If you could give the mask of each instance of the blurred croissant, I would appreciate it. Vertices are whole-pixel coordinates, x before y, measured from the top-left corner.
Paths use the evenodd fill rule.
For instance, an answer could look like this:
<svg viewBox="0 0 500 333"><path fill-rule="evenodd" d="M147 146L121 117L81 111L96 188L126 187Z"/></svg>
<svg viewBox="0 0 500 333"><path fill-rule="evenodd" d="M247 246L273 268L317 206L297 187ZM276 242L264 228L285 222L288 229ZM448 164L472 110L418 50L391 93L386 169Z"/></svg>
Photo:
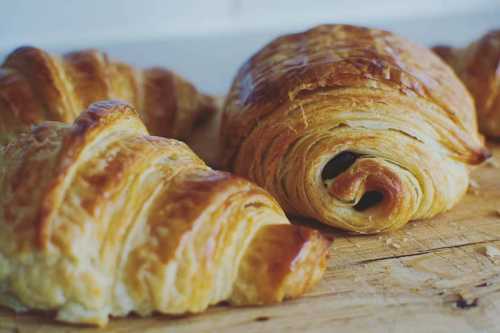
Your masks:
<svg viewBox="0 0 500 333"><path fill-rule="evenodd" d="M288 214L308 217L336 227L362 233L374 233L399 228L411 220L429 218L450 208L460 200L468 186L469 166L478 164L490 156L479 138L472 99L450 68L429 50L386 31L345 25L323 25L301 33L279 37L252 56L239 70L226 100L221 130L226 167L264 187L274 195Z"/></svg>
<svg viewBox="0 0 500 333"><path fill-rule="evenodd" d="M193 85L166 69L156 68L137 70L128 65L110 60L106 54L95 50L87 50L69 53L61 57L51 55L40 49L31 47L22 47L9 54L0 68L0 142L5 141L9 136L22 129L45 120L51 120L70 123L93 102L109 99L119 99L133 104L139 112L149 131L154 135L183 139L187 138L195 126L211 115L215 108L213 99L198 92Z"/></svg>
<svg viewBox="0 0 500 333"><path fill-rule="evenodd" d="M245 180L207 167L184 143L171 139L149 136L138 116L130 106L116 102L104 102L93 105L80 115L72 125L55 122L44 122L21 134L0 149L0 303L19 311L30 309L55 311L59 321L105 325L109 316L123 316L131 312L147 315L155 311L168 314L180 314L204 311L209 305L226 300L234 304L260 304L278 302L285 298L298 296L317 282L325 269L327 250L330 242L316 231L290 224L279 206L267 192Z"/></svg>
<svg viewBox="0 0 500 333"><path fill-rule="evenodd" d="M500 30L495 30L489 32L482 37L465 48L453 48L446 46L436 46L433 50L452 67L474 97L477 110L480 131L489 137L500 138Z"/></svg>

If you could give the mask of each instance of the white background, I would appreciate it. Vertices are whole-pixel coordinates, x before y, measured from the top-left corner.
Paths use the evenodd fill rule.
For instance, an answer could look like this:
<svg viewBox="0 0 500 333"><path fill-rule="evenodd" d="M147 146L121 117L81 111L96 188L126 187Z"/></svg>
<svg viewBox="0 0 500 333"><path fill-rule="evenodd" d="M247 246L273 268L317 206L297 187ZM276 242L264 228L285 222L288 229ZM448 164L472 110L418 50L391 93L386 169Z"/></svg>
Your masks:
<svg viewBox="0 0 500 333"><path fill-rule="evenodd" d="M108 51L112 56L139 66L160 65L170 67L194 82L205 91L221 95L227 90L233 75L244 60L269 40L282 33L298 31L320 23L350 23L385 28L424 44L448 43L454 45L463 45L491 28L500 28L500 0L360 0L356 1L340 0L227 0L197 1L193 0L175 1L91 0L87 1L65 0L16 0L2 3L0 14L0 57L19 46L28 44L43 47L57 53L78 48L95 47Z"/></svg>

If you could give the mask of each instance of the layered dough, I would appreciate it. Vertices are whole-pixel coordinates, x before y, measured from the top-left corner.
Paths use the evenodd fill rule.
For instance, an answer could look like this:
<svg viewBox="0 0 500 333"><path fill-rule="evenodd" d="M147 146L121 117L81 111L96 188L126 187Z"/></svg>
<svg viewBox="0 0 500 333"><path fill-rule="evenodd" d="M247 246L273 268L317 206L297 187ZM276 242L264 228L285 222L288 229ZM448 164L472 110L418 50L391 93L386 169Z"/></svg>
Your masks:
<svg viewBox="0 0 500 333"><path fill-rule="evenodd" d="M156 67L143 70L136 69L126 64L111 60L105 53L94 50L85 50L68 53L62 56L51 55L43 50L32 47L21 47L9 54L0 68L0 142L4 142L12 135L32 125L46 120L70 123L92 103L103 100L116 99L128 102L135 106L152 135L184 139L188 138L193 128L211 116L215 108L213 98L198 92L194 86L168 69Z"/></svg>
<svg viewBox="0 0 500 333"><path fill-rule="evenodd" d="M428 218L449 209L459 201L468 187L469 167L481 162L490 155L483 147L479 138L472 99L450 68L429 50L388 32L345 25L323 25L304 32L277 38L255 54L240 68L226 100L221 128L226 167L264 187L274 195L287 213L316 219L330 225L355 232L374 233L399 228L411 220Z"/></svg>
<svg viewBox="0 0 500 333"><path fill-rule="evenodd" d="M436 46L433 50L452 67L474 97L477 110L480 131L486 135L493 138L500 138L500 30L492 30L473 43L464 48L454 48L446 46Z"/></svg>
<svg viewBox="0 0 500 333"><path fill-rule="evenodd" d="M183 314L203 311L210 305L225 301L239 305L272 303L301 295L319 280L325 268L329 241L315 231L290 224L279 206L266 191L241 178L210 169L184 144L176 140L150 136L134 110L126 104L115 102L103 102L93 105L79 116L72 125L56 122L44 122L21 134L0 149L0 303L19 311L31 309L55 312L59 321L105 325L109 316L124 316L131 312L146 315L156 312L168 314Z"/></svg>

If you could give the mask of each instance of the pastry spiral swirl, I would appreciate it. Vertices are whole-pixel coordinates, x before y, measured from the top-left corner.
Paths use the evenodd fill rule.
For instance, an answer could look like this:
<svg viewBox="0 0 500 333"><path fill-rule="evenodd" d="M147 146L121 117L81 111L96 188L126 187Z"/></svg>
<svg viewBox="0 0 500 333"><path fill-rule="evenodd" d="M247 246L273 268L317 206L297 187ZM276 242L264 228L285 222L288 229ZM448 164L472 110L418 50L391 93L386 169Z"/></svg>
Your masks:
<svg viewBox="0 0 500 333"><path fill-rule="evenodd" d="M452 207L463 196L468 184L468 166L480 163L490 155L482 146L477 130L473 102L466 90L450 69L429 50L386 31L345 25L323 25L304 32L277 38L255 54L240 68L226 99L221 129L227 168L261 185L275 196L287 213L309 217L343 229L364 233L373 233L399 228L410 220L429 218Z"/></svg>
<svg viewBox="0 0 500 333"><path fill-rule="evenodd" d="M267 192L246 180L208 168L183 142L148 135L136 112L128 105L115 102L103 102L93 105L79 116L72 125L55 122L44 122L21 134L5 146L0 146L0 303L17 310L30 309L56 311L58 319L64 321L105 325L109 315L122 316L130 312L146 315L154 311L170 314L179 314L202 311L210 305L226 300L235 304L257 304L277 302L285 298L298 296L318 281L325 269L327 250L330 242L316 231L289 224L282 210Z"/></svg>
<svg viewBox="0 0 500 333"><path fill-rule="evenodd" d="M199 93L194 86L169 70L157 67L143 70L138 70L126 64L110 60L105 53L94 50L86 50L67 53L61 57L52 55L38 48L30 47L21 47L9 54L0 69L0 125L1 141L5 142L9 136L31 125L46 120L70 123L91 104L102 100L115 99L123 100L135 106L150 132L155 135L180 139L186 139L194 127L212 114L215 108L213 98Z"/></svg>
<svg viewBox="0 0 500 333"><path fill-rule="evenodd" d="M492 30L465 48L453 48L446 46L436 46L433 50L454 69L457 74L471 93L475 100L480 131L486 135L493 138L500 138L500 30Z"/></svg>

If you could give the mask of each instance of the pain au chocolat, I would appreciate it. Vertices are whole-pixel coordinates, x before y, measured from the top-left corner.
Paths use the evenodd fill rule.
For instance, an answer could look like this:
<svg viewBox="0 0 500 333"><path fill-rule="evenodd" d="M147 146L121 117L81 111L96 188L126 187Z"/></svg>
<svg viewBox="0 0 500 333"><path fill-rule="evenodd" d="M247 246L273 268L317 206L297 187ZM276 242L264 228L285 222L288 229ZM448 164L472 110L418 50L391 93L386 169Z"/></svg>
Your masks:
<svg viewBox="0 0 500 333"><path fill-rule="evenodd" d="M323 25L304 32L279 37L262 48L242 65L235 78L226 100L221 128L224 158L228 169L257 183L274 195L288 214L309 217L339 228L362 233L374 233L399 228L411 220L429 218L454 206L464 194L468 186L470 166L479 164L489 156L478 135L473 102L469 94L450 68L428 49L389 32L347 25Z"/></svg>

